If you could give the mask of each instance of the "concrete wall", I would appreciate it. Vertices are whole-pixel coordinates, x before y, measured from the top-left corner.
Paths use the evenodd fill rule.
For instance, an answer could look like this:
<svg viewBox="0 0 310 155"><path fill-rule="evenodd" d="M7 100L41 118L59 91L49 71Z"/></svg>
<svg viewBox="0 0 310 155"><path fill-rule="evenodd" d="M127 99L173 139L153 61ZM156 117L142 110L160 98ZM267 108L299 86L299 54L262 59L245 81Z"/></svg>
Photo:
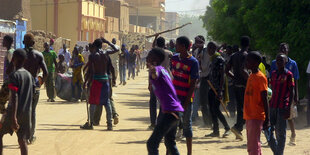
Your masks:
<svg viewBox="0 0 310 155"><path fill-rule="evenodd" d="M30 22L35 23L32 27L33 30L43 30L47 32L54 32L54 5L52 5L53 1L48 1L48 3L45 2L47 1L37 0L31 0L31 11L32 21ZM49 5L46 5L47 4Z"/></svg>
<svg viewBox="0 0 310 155"><path fill-rule="evenodd" d="M129 31L129 6L125 1L121 0L106 0L104 1L106 16L108 16L118 18L119 18L119 28L121 32L128 33Z"/></svg>
<svg viewBox="0 0 310 155"><path fill-rule="evenodd" d="M30 2L30 0L1 0L0 3L0 19L13 20L24 18L28 20L29 21L31 21ZM29 30L30 28L31 30L31 22L28 22L27 26Z"/></svg>

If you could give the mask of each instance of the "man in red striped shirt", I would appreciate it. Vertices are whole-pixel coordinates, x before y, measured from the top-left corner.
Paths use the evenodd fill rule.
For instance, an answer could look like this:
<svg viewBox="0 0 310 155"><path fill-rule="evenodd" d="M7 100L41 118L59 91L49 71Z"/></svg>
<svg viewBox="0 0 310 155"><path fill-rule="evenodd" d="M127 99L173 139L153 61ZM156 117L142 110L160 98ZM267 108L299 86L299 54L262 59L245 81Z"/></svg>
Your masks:
<svg viewBox="0 0 310 155"><path fill-rule="evenodd" d="M282 155L284 151L286 136L287 119L290 117L290 109L293 99L293 89L294 87L293 74L284 67L288 59L286 55L282 53L279 53L276 58L276 62L278 69L272 72L271 80L271 84L273 93L270 103L270 122L273 132L275 129L276 139L272 133L269 143L269 145L273 152L278 155Z"/></svg>
<svg viewBox="0 0 310 155"><path fill-rule="evenodd" d="M183 36L177 39L176 44L176 50L178 54L174 55L171 59L171 70L173 77L173 83L176 90L178 96L184 109L183 124L183 136L186 137L188 155L192 155L192 139L193 135L192 130L192 119L191 121L192 115L193 105L192 105L194 93L195 86L197 81L199 77L199 64L196 58L195 58L189 53L190 45L190 41L187 37Z"/></svg>

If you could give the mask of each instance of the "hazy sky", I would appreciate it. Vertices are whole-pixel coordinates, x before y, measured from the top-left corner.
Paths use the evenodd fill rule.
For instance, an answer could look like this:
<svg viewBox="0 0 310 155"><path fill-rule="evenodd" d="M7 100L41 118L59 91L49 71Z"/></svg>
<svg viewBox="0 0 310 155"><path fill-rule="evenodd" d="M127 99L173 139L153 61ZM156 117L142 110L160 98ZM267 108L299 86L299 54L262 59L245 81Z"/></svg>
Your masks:
<svg viewBox="0 0 310 155"><path fill-rule="evenodd" d="M188 14L200 14L204 12L206 8L206 7L209 3L209 0L166 0L166 11L169 12L190 13Z"/></svg>

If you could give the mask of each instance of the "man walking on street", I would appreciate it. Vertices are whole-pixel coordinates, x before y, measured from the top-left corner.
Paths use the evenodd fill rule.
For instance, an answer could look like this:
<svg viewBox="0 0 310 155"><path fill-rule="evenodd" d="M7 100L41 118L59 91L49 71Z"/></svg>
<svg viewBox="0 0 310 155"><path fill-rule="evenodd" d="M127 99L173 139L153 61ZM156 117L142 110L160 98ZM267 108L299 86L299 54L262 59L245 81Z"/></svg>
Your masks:
<svg viewBox="0 0 310 155"><path fill-rule="evenodd" d="M231 56L231 58L226 66L226 74L233 79L234 86L234 90L237 104L237 121L235 125L231 128L231 131L236 135L236 139L243 140L242 132L245 121L243 118L243 114L244 96L246 86L248 77L249 77L249 73L247 71L245 63L250 43L250 38L246 36L242 36L244 37L241 37L241 50L235 53Z"/></svg>
<svg viewBox="0 0 310 155"><path fill-rule="evenodd" d="M127 51L126 46L124 43L121 48L121 53L119 55L119 68L120 82L120 86L121 84L126 85L126 71L127 65L128 53L128 49Z"/></svg>
<svg viewBox="0 0 310 155"><path fill-rule="evenodd" d="M42 53L38 51L33 49L34 43L35 45L34 36L31 34L27 34L24 36L24 40L23 42L25 46L25 49L27 53L27 57L24 64L24 68L31 73L31 74L35 79L36 85L36 89L33 95L32 109L31 118L31 132L30 137L28 141L29 144L33 143L36 139L35 135L34 137L35 132L36 122L36 107L38 103L40 92L40 88L41 86L46 80L48 73L46 65L44 61L44 58ZM14 66L12 62L11 62L8 69L7 70L7 74L11 74L14 70ZM43 79L40 83L37 77L40 69L43 71Z"/></svg>
<svg viewBox="0 0 310 155"><path fill-rule="evenodd" d="M55 102L56 93L55 86L55 68L57 64L56 60L57 58L57 57L56 53L52 50L50 50L50 48L49 43L45 42L44 45L44 49L46 49L42 52L44 57L45 62L47 66L48 72L48 76L45 83L47 95L49 99L48 98L48 102Z"/></svg>

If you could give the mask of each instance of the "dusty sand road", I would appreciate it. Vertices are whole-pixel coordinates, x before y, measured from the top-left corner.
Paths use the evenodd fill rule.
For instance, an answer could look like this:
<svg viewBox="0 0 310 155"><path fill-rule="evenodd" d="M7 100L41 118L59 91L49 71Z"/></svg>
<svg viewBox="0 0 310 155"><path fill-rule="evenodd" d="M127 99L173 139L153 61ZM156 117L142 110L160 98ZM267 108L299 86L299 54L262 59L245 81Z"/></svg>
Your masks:
<svg viewBox="0 0 310 155"><path fill-rule="evenodd" d="M148 103L149 97L147 87L147 75L145 71L134 81L130 80L126 86L119 86L114 89L114 98L116 102L116 106L117 110L120 115L120 123L114 127L114 131L106 131L105 117L102 116L101 125L90 131L80 130L79 125L84 124L86 120L86 107L84 102L76 104L69 103L58 99L56 103L46 103L47 98L45 91L41 91L40 100L37 109L37 128L36 132L37 140L34 144L29 146L29 154L32 155L118 155L146 155L146 141L149 137L151 133L147 128L149 124L149 118ZM234 140L235 137L232 135L225 139L221 138L205 139L204 135L212 131L202 127L194 126L193 155L211 155L215 154L220 155L234 154L239 155L247 154L246 147L246 141L239 142ZM310 155L310 129L306 129L298 128L297 133L297 146L286 146L285 154L292 155ZM5 135L4 140L4 154L19 154L19 149L16 136ZM181 154L186 154L186 146L184 142L178 142L178 147ZM271 150L267 147L263 147L263 154L272 154ZM165 149L164 144L160 144L160 153L164 155ZM230 126L234 121L230 119ZM261 141L266 142L263 136ZM303 120L298 121L303 123Z"/></svg>

